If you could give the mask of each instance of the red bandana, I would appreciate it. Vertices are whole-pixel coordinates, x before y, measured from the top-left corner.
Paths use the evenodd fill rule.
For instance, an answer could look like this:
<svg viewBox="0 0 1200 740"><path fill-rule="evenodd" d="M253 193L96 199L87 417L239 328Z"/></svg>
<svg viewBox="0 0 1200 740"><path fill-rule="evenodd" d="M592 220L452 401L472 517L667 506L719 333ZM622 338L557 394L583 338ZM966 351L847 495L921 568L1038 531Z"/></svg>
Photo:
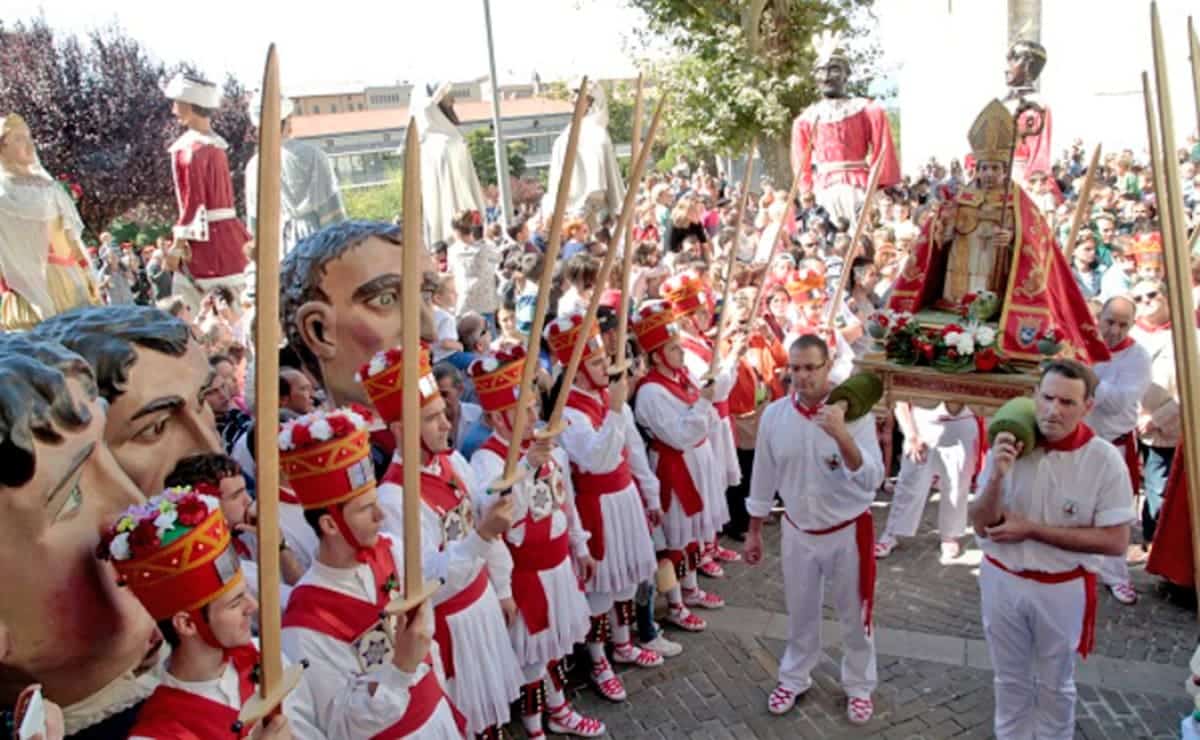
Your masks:
<svg viewBox="0 0 1200 740"><path fill-rule="evenodd" d="M1078 450L1082 447L1095 436L1093 431L1087 424L1080 422L1072 432L1061 439L1056 441L1052 441L1045 439L1041 440L1042 445L1049 451L1062 451L1066 452Z"/></svg>
<svg viewBox="0 0 1200 740"><path fill-rule="evenodd" d="M1147 332L1153 333L1168 330L1171 328L1171 322L1168 321L1161 325L1157 326L1151 324L1143 319L1138 319L1136 323L1138 327Z"/></svg>
<svg viewBox="0 0 1200 740"><path fill-rule="evenodd" d="M810 420L814 419L824 406L824 399L813 406L809 406L803 403L798 393L792 393L793 404L798 413Z"/></svg>
<svg viewBox="0 0 1200 740"><path fill-rule="evenodd" d="M1134 345L1135 341L1132 337L1127 335L1123 340L1114 346L1110 347L1110 352L1115 354L1123 351Z"/></svg>

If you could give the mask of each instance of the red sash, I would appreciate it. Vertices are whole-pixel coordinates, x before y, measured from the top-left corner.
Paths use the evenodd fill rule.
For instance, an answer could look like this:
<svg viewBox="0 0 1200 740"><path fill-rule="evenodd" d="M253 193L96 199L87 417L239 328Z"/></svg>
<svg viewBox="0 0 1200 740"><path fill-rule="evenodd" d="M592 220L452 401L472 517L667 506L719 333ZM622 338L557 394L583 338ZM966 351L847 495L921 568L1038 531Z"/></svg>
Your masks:
<svg viewBox="0 0 1200 740"><path fill-rule="evenodd" d="M855 527L855 541L859 562L859 588L864 624L867 634L870 635L872 630L873 607L876 578L876 562L874 554L874 530L873 521L869 508L858 516L828 528L817 530L802 530L807 534L820 536L834 533L852 525ZM785 514L787 521L795 528L794 522Z"/></svg>
<svg viewBox="0 0 1200 740"><path fill-rule="evenodd" d="M1070 571L1054 573L1027 570L1019 571L1012 570L990 555L986 555L986 560L1001 570L1014 576L1045 584L1059 584L1082 578L1084 582L1085 594L1085 606L1082 629L1077 651L1085 659L1094 647L1095 639L1095 623L1097 608L1096 575L1079 566Z"/></svg>
<svg viewBox="0 0 1200 740"><path fill-rule="evenodd" d="M399 740L417 736L437 709L441 702L445 701L450 708L462 736L466 738L467 721L446 694L434 670L431 657L428 653L423 662L429 668L424 677L409 689L409 701L404 713L400 720L383 731L372 736L369 740Z"/></svg>
<svg viewBox="0 0 1200 740"><path fill-rule="evenodd" d="M434 474L423 467L421 473L421 500L434 511L439 518L444 518L449 512L458 507L467 493L467 488L454 472L450 452L436 454L434 459L438 462L439 472ZM388 468L381 482L403 487L404 470L402 464L393 461ZM440 543L439 550L444 549L446 543Z"/></svg>
<svg viewBox="0 0 1200 740"><path fill-rule="evenodd" d="M564 532L556 538L548 539L553 516L548 516L538 523L527 517L525 528L525 543L520 547L508 544L513 561L512 584L513 597L531 635L538 633L549 627L549 606L547 594L538 573L559 567L569 555L568 532Z"/></svg>
<svg viewBox="0 0 1200 740"><path fill-rule="evenodd" d="M1137 444L1137 440L1133 432L1128 432L1111 441L1122 453L1129 473L1134 497L1138 494L1142 484L1141 460Z"/></svg>
<svg viewBox="0 0 1200 740"><path fill-rule="evenodd" d="M513 560L512 587L514 600L531 636L549 627L549 608L548 599L538 573L558 567L569 554L569 545L566 531L559 538L551 539L553 514L536 521L528 514L522 521L525 527L523 543L519 546L505 540ZM507 456L508 446L494 434L483 444L482 449L487 449L502 460ZM538 472L538 477L544 477L552 473L549 463Z"/></svg>
<svg viewBox="0 0 1200 740"><path fill-rule="evenodd" d="M658 455L656 474L660 481L663 511L669 511L673 499L677 497L687 517L693 516L703 510L703 501L687 467L682 450L678 450L654 438L649 445ZM690 405L699 400L699 392L685 376L681 378L669 378L656 368L649 371L639 385L657 384L664 388L676 398ZM700 446L707 440L702 440L696 447Z"/></svg>
<svg viewBox="0 0 1200 740"><path fill-rule="evenodd" d="M486 564L471 582L456 594L434 607L435 628L434 637L439 646L444 672L447 679L454 677L453 645L447 619L473 606L485 594L488 584L488 574Z"/></svg>
<svg viewBox="0 0 1200 740"><path fill-rule="evenodd" d="M589 473L573 464L571 468L572 480L576 495L575 502L583 528L591 534L587 544L591 556L599 562L605 558L605 529L600 501L602 496L623 491L634 481L629 462L629 452L627 447L623 450L621 461L617 467L606 473ZM567 400L567 406L586 414L594 429L599 429L609 411L607 404L607 393L602 390L600 402L572 388Z"/></svg>
<svg viewBox="0 0 1200 740"><path fill-rule="evenodd" d="M129 735L176 740L210 740L214 738L247 738L254 726L246 726L236 733L233 729L241 708L234 708L182 689L159 685L139 710L135 726L130 731ZM256 689L251 677L258 660L258 651L252 649L232 651L230 655L238 674L239 694L242 704L249 700Z"/></svg>
<svg viewBox="0 0 1200 740"><path fill-rule="evenodd" d="M282 628L297 627L310 629L348 643L353 642L380 619L379 614L392 598L388 582L395 582L397 572L391 550L391 539L381 535L366 562L371 568L377 591L374 604L321 586L303 584L293 589L282 618Z"/></svg>

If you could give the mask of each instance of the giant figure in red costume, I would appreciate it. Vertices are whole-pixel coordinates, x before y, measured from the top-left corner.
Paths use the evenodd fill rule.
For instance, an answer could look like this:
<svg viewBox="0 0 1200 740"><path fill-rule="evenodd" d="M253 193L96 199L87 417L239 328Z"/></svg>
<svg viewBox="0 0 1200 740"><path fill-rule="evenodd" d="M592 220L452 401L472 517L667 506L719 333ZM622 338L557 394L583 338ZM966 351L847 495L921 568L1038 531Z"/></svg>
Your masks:
<svg viewBox="0 0 1200 740"><path fill-rule="evenodd" d="M800 192L814 191L818 201L834 218L843 217L853 223L863 203L870 169L877 161L881 169L878 187L887 188L900 182L900 171L885 110L872 99L847 96L846 85L851 70L839 35L826 32L813 40L817 55L813 75L821 91L822 99L805 109L793 122L791 144L791 162L793 171L801 180Z"/></svg>

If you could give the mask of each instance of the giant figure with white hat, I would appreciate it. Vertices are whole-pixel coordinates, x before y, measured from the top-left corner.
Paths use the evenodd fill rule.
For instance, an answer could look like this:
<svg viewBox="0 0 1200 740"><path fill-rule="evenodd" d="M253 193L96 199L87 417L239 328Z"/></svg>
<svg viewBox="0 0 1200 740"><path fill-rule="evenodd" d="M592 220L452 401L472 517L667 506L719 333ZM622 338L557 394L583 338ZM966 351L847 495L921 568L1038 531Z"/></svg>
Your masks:
<svg viewBox="0 0 1200 740"><path fill-rule="evenodd" d="M312 143L291 138L294 105L290 98L283 97L280 106L282 132L281 157L281 257L287 254L296 243L325 226L346 219L345 208L336 177L330 161L323 151ZM257 151L250 159L245 168L245 196L248 224L252 232L256 227L258 155ZM261 100L255 100L250 107L249 113L253 125L258 128Z"/></svg>
<svg viewBox="0 0 1200 740"><path fill-rule="evenodd" d="M220 91L214 84L189 75L178 74L167 85L165 94L172 102L172 113L187 130L169 147L173 177L180 215L173 229L174 242L169 262L180 262L179 270L186 279L175 281L176 292L196 310L206 292L224 284L238 291L242 284L242 272L247 263L244 248L252 237L236 214L233 188L227 155L228 144L211 128L211 118L221 101Z"/></svg>
<svg viewBox="0 0 1200 740"><path fill-rule="evenodd" d="M601 210L614 214L620 210L625 191L613 143L608 131L609 113L606 95L599 83L588 80L586 90L582 90L581 80L571 84L573 96L583 94L589 97L590 103L580 128L578 150L568 196L567 212L583 217L594 232L597 227ZM563 175L563 165L570 131L568 126L559 136L553 146L548 183L542 209L547 214L553 212L559 180Z"/></svg>
<svg viewBox="0 0 1200 740"><path fill-rule="evenodd" d="M450 82L432 82L418 85L414 89L410 107L420 138L422 197L428 245L438 241L451 241L455 235L450 225L456 214L472 210L482 213L484 209L483 195L470 153L464 138L457 128L459 121L453 107L454 103Z"/></svg>

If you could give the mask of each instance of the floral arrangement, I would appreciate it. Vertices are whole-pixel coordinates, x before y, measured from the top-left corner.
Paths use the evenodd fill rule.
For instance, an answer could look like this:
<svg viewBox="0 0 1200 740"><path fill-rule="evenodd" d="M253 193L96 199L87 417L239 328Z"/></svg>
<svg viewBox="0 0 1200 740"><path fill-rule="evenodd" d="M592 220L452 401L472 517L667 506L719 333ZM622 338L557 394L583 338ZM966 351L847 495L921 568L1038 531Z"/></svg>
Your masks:
<svg viewBox="0 0 1200 740"><path fill-rule="evenodd" d="M60 174L57 179L59 185L71 198L73 202L78 203L82 197L83 193L82 187L72 178L66 174Z"/></svg>
<svg viewBox="0 0 1200 740"><path fill-rule="evenodd" d="M978 321L963 324L951 323L939 329L922 328L910 313L881 310L872 315L866 323L866 331L882 348L888 360L901 365L927 365L946 372L994 372L1006 369L997 347L997 333L995 328Z"/></svg>
<svg viewBox="0 0 1200 740"><path fill-rule="evenodd" d="M219 510L219 499L190 487L175 487L167 490L144 503L128 509L102 538L97 554L101 559L121 561L148 556L182 537L205 520L214 511Z"/></svg>
<svg viewBox="0 0 1200 740"><path fill-rule="evenodd" d="M328 412L318 411L300 417L284 424L280 431L278 439L280 450L286 452L317 446L332 440L348 436L358 431L368 429L369 420L374 416L369 410L358 404L352 404L347 408L341 408Z"/></svg>

